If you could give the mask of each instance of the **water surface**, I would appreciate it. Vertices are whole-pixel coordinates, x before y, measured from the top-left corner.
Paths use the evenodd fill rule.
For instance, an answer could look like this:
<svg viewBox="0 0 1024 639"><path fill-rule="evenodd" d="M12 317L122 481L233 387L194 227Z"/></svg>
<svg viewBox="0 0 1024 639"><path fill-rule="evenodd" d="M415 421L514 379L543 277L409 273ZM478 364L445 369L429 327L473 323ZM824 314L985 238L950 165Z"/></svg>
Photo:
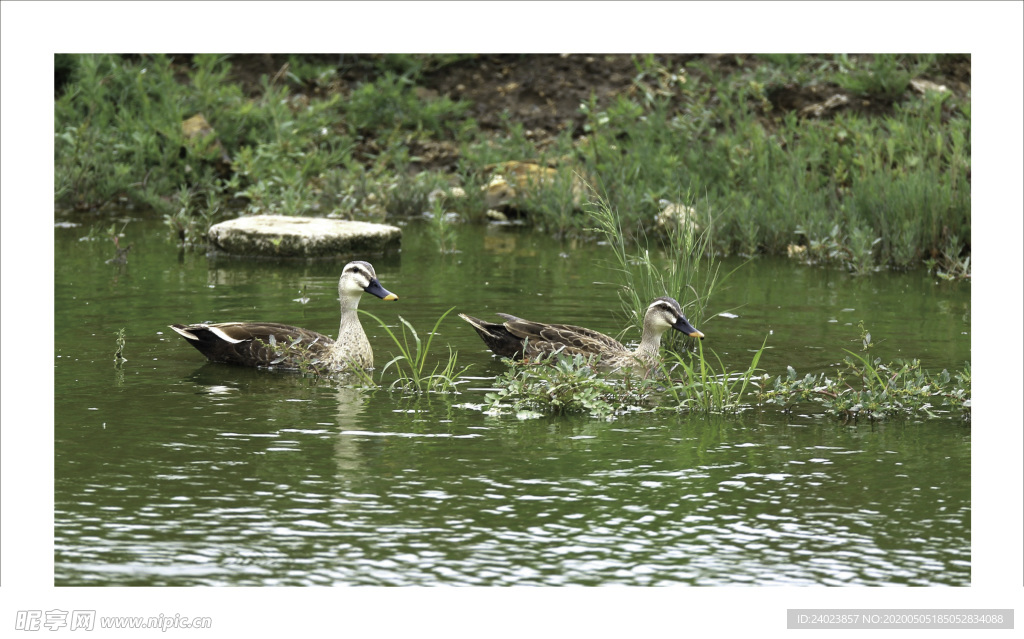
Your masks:
<svg viewBox="0 0 1024 639"><path fill-rule="evenodd" d="M158 222L133 220L123 241L133 244L127 267L103 263L113 252L109 242L80 242L88 227L60 225L55 230L55 585L896 585L970 584L970 426L956 418L844 424L826 416L765 411L726 417L667 413L626 415L610 422L582 416L523 420L476 411L492 378L505 368L454 314L441 326L437 344L451 344L476 378L459 395L415 397L384 390L358 391L338 382L211 364L167 327L168 323L257 319L285 322L335 335L338 323L337 282L342 262L247 262L178 252ZM871 331L881 358L918 357L928 370L957 369L970 359L970 285L938 284L921 272L858 277L761 258L741 268L713 301L712 312L730 311L736 318L713 315L696 324L728 366L742 368L768 335L762 366L771 374L822 372L860 344L859 320ZM624 324L605 247L561 241L514 228L468 227L459 230L457 255L441 255L424 226L408 224L401 254L372 260L384 286L402 298L390 304L365 295L360 307L397 327L399 314L425 332L448 308L486 318L503 311L539 320L582 324L616 336ZM387 335L363 318L379 365L390 359ZM126 329L125 365L114 367L115 332Z"/></svg>

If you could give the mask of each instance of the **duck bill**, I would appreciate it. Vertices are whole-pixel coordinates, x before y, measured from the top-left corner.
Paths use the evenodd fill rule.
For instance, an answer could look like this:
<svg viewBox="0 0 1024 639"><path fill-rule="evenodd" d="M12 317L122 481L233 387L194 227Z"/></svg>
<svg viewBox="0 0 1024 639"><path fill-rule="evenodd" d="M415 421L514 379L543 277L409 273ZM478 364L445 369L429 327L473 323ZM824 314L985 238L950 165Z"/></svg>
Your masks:
<svg viewBox="0 0 1024 639"><path fill-rule="evenodd" d="M676 323L671 327L691 337L704 339L704 334L695 328L683 317L679 317L676 322Z"/></svg>
<svg viewBox="0 0 1024 639"><path fill-rule="evenodd" d="M363 290L385 301L390 301L399 299L397 295L383 288L377 279L372 279L369 285Z"/></svg>

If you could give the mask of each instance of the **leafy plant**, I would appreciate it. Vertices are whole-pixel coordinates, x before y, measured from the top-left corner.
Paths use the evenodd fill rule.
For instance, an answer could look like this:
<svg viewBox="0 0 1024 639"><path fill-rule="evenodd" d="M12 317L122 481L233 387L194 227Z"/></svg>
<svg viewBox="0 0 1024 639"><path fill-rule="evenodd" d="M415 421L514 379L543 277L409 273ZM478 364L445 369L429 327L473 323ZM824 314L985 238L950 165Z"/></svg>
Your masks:
<svg viewBox="0 0 1024 639"><path fill-rule="evenodd" d="M698 358L695 365L689 355L670 351L662 367L662 375L671 381L665 387L665 394L671 396L677 408L696 408L706 412L723 413L737 412L748 406L747 399L747 389L753 383L760 359L764 351L767 338L760 349L755 353L749 366L743 371L729 371L720 358L715 354L718 364L717 370L705 359L702 341L698 341Z"/></svg>
<svg viewBox="0 0 1024 639"><path fill-rule="evenodd" d="M397 130L401 128L443 137L449 135L458 128L457 122L463 117L469 105L463 102L456 102L446 97L429 100L420 100L412 90L412 82L407 78L388 71L372 82L365 83L353 91L345 105L349 125L357 131L373 131L379 134Z"/></svg>
<svg viewBox="0 0 1024 639"><path fill-rule="evenodd" d="M456 234L453 225L458 219L458 214L446 210L445 201L447 197L446 191L439 190L434 193L434 197L431 203L431 210L427 213L430 220L430 229L438 246L438 250L442 254L456 253Z"/></svg>
<svg viewBox="0 0 1024 639"><path fill-rule="evenodd" d="M440 316L429 333L425 344L411 323L399 316L402 327L400 337L381 320L370 313L360 309L359 311L376 321L392 340L399 353L383 366L381 373L382 381L386 372L393 367L397 377L389 387L418 393L431 392L445 393L456 392L456 385L470 366L459 367L457 361L458 354L449 346L447 359L438 360L428 371L428 361L431 345L441 323L456 307L452 307Z"/></svg>
<svg viewBox="0 0 1024 639"><path fill-rule="evenodd" d="M844 55L839 57L841 73L835 77L837 83L850 91L879 98L888 101L892 101L900 97L908 88L910 80L929 68L934 63L934 56L922 56L916 60L911 57L891 54L874 54L866 66L856 64Z"/></svg>
<svg viewBox="0 0 1024 639"><path fill-rule="evenodd" d="M123 355L126 342L125 335L125 328L121 327L116 334L116 350L114 356L115 367L119 366L128 360Z"/></svg>
<svg viewBox="0 0 1024 639"><path fill-rule="evenodd" d="M497 390L486 394L490 414L500 414L509 409L520 414L529 409L538 411L538 414L588 414L594 417L609 419L622 412L641 409L655 387L653 381L630 375L620 378L612 378L597 370L591 359L579 354L572 356L553 353L530 364L510 363L510 368L495 380Z"/></svg>
<svg viewBox="0 0 1024 639"><path fill-rule="evenodd" d="M718 266L710 250L711 221L707 220L704 229L698 232L696 224L691 220L670 226L663 259L658 259L646 245L646 235L634 242L629 242L616 212L612 210L605 199L599 197L589 209L591 220L597 225L591 230L603 236L615 259L611 266L620 278L620 298L624 311L632 324L640 329L647 307L654 298L667 295L677 299L684 308L691 306L695 309L687 314L696 326L702 325L708 303L718 283ZM663 338L670 349L677 345L680 338L670 333Z"/></svg>
<svg viewBox="0 0 1024 639"><path fill-rule="evenodd" d="M890 417L923 414L935 418L938 410L956 411L965 419L970 419L970 366L952 376L946 369L935 375L922 370L919 360L897 360L892 363L883 363L881 358L872 358L867 354L872 345L871 336L860 322L863 355L850 351L833 378L823 373L816 375L808 374L801 378L792 367L787 367L786 377L778 376L773 381L766 375L755 383L759 388L757 401L763 405L776 405L787 411L800 404L818 403L828 412L844 419L855 419L862 415L874 420Z"/></svg>
<svg viewBox="0 0 1024 639"><path fill-rule="evenodd" d="M136 62L116 55L89 55L77 57L73 79L55 102L55 199L60 204L77 209L96 209L121 197L162 210L159 194L166 194L188 179L186 168L189 164L180 155L183 140L182 125L188 107L184 96L187 91L176 80L168 56L145 56ZM196 164L193 169L201 174L212 171L212 167Z"/></svg>

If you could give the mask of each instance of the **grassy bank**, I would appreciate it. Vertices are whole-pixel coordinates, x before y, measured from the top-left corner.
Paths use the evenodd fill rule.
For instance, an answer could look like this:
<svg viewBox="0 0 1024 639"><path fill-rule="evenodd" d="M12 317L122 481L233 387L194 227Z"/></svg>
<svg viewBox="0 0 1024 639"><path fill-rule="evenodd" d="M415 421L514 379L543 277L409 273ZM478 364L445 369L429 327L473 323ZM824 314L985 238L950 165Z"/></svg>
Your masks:
<svg viewBox="0 0 1024 639"><path fill-rule="evenodd" d="M271 213L377 220L431 211L430 193L458 185L466 195L445 199L445 207L470 222L484 222L489 206L554 234L594 236L585 203L590 194L600 194L617 213L624 241L670 233L673 224L694 224L709 231L707 249L718 254L788 254L809 263L835 265L858 272L923 265L946 277L970 276L970 93L937 90L911 80L938 78L951 56L746 56L740 65L713 64L701 57L675 68L653 56L635 56L631 82L612 96L579 104L583 124L540 139L510 116L498 131L480 126L471 115L473 106L424 89L425 79L473 61L473 56L373 56L338 58L291 56L276 74L263 76L254 90L235 79L240 57L205 55L173 59L165 56L61 55L54 61L62 81L55 98L55 203L60 209L101 210L108 205L133 206L164 216L172 239L189 244L202 243L209 224L240 214ZM507 179L516 195L494 199L496 163L527 160L552 171L532 180ZM339 66L360 64L360 81L340 82Z"/></svg>

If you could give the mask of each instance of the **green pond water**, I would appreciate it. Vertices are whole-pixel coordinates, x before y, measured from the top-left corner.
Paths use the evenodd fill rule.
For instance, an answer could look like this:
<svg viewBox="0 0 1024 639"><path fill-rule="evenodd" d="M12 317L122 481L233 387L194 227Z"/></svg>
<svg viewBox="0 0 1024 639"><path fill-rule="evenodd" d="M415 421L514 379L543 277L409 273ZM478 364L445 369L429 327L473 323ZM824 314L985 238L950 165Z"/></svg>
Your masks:
<svg viewBox="0 0 1024 639"><path fill-rule="evenodd" d="M476 408L505 366L487 351L472 329L453 314L440 327L434 350L450 345L473 377L456 396L417 396L382 390L355 390L335 381L213 364L166 327L171 323L257 319L295 324L334 335L338 327L337 282L343 262L249 262L179 252L160 222L134 219L126 225L124 242L133 245L126 267L103 262L114 254L110 241L81 241L89 225L59 222L55 229L55 444L54 583L59 586L116 585L965 585L971 584L971 426L957 417L844 424L828 416L763 410L728 416L665 413L624 415L610 422L583 416L530 418L487 415ZM822 372L859 346L858 321L864 321L883 360L918 357L927 370L960 369L970 358L970 284L939 284L922 272L852 276L768 258L744 264L712 301L709 318L692 318L726 366L742 370L767 335L769 346L760 364L770 374ZM371 259L384 286L401 297L396 303L363 296L361 307L397 328L399 314L425 333L448 308L485 318L506 311L535 320L581 324L616 336L624 325L606 246L566 242L511 227L460 227L456 254L441 256L425 225L408 222L399 255ZM367 317L362 319L380 367L394 350L387 335ZM115 333L125 328L124 366L114 367ZM723 273L743 262L726 260Z"/></svg>

